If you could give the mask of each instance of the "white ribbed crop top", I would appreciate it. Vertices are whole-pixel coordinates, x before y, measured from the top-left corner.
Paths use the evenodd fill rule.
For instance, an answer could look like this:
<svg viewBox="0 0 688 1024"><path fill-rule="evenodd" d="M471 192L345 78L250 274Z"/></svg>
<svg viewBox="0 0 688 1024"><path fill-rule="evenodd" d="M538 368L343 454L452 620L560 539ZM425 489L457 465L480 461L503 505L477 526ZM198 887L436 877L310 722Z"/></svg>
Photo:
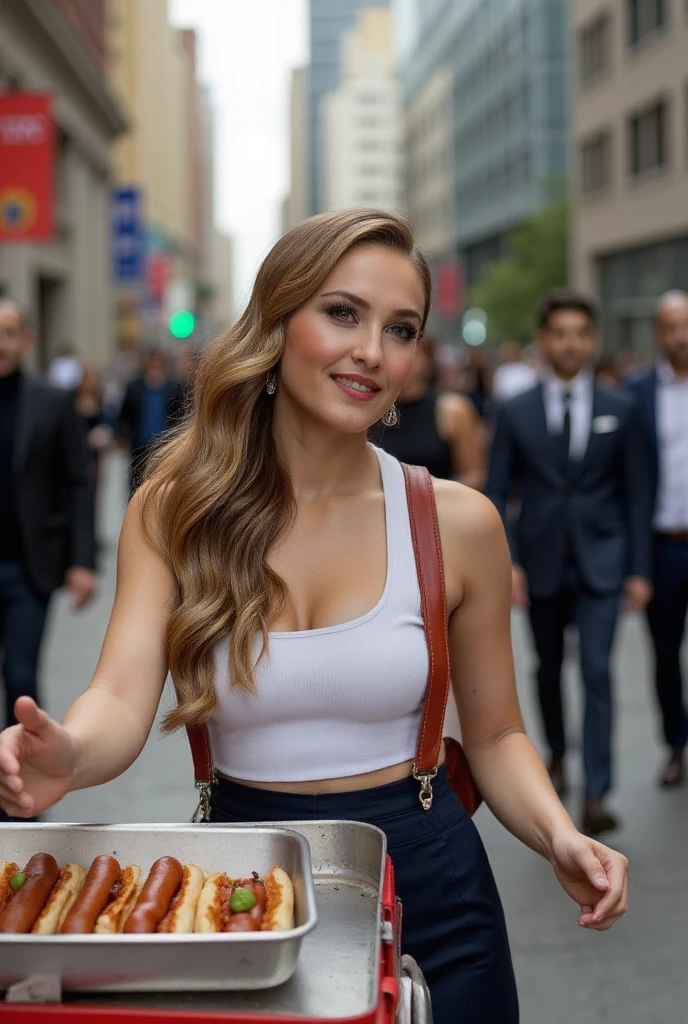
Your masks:
<svg viewBox="0 0 688 1024"><path fill-rule="evenodd" d="M387 577L383 593L373 610L354 620L314 630L269 633L269 650L256 668L257 693L229 684L227 639L216 647L216 685L220 705L208 725L215 766L226 775L242 780L261 782L297 782L350 776L380 769L414 758L429 667L403 472L398 460L376 448L384 489L387 548ZM261 646L257 637L255 655Z"/></svg>

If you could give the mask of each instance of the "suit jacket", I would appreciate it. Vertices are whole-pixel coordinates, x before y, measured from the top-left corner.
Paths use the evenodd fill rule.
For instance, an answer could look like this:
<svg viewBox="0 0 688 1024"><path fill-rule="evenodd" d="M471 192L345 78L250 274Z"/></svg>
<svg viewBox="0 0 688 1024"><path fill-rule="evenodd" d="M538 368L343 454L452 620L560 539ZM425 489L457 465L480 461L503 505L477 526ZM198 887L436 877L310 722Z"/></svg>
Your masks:
<svg viewBox="0 0 688 1024"><path fill-rule="evenodd" d="M144 379L139 377L129 383L126 390L119 416L118 430L121 436L125 438L134 450L135 442L142 413ZM178 380L170 379L165 384L166 396L166 414L165 429L170 428L180 419L183 413L185 395L183 386Z"/></svg>
<svg viewBox="0 0 688 1024"><path fill-rule="evenodd" d="M20 384L17 429L13 462L13 494L18 516L26 568L36 588L46 596L62 585L66 570L76 566L93 568L95 564L94 496L89 469L89 460L84 428L76 413L73 392L55 387L45 380L23 373Z"/></svg>
<svg viewBox="0 0 688 1024"><path fill-rule="evenodd" d="M640 411L644 430L644 437L647 447L647 455L650 471L653 514L656 505L659 482L659 467L660 463L658 430L657 429L657 401L658 379L656 367L637 379L627 382L626 386L631 395L635 398Z"/></svg>
<svg viewBox="0 0 688 1024"><path fill-rule="evenodd" d="M538 386L506 402L498 412L486 490L506 524L514 563L520 564L527 574L530 592L535 597L550 597L560 586L566 543L572 547L584 584L596 593L611 593L619 590L626 575L650 576L652 488L650 471L639 411L631 396L609 391L594 383L592 419L588 448L582 460L562 466L555 443L547 428L543 386ZM517 484L520 488L521 511L515 524L507 523L507 504Z"/></svg>

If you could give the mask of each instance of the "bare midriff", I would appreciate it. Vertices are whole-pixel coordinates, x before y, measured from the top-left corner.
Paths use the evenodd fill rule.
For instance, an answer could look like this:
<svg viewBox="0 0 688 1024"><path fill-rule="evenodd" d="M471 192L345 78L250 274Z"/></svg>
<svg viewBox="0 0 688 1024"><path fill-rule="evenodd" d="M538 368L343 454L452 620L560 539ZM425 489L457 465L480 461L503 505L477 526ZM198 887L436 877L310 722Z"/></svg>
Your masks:
<svg viewBox="0 0 688 1024"><path fill-rule="evenodd" d="M371 772L342 778L324 779L300 782L259 782L233 778L219 773L222 777L243 786L257 789L288 793L325 794L351 792L385 786L411 776L414 762L411 760ZM444 746L440 753L439 765L443 764L445 759Z"/></svg>

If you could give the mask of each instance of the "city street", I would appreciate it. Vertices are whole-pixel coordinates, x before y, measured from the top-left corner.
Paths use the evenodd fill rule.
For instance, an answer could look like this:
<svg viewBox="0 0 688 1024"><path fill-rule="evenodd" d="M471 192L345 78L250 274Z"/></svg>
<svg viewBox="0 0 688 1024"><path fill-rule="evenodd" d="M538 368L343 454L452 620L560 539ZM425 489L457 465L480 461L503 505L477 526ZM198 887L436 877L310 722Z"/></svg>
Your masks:
<svg viewBox="0 0 688 1024"><path fill-rule="evenodd" d="M688 973L686 962L688 792L659 793L654 782L660 758L648 681L649 659L641 623L629 618L621 627L617 652L617 740L618 760L616 805L626 824L613 840L630 858L633 872L629 915L611 934L586 933L576 927L576 907L561 893L548 866L512 839L485 809L476 819L487 844L504 901L512 939L524 1024L588 1024L593 1020L613 1024L664 1024L687 1019ZM84 613L73 616L63 595L55 603L43 660L45 705L58 717L89 680L96 663L114 592L114 562L116 538L126 493L124 466L117 456L109 462L101 519L101 537L104 542L100 598ZM154 731L139 762L120 779L100 789L71 795L55 810L54 819L73 821L129 822L187 820L193 811L195 794L185 736L181 734L162 740ZM521 695L530 726L535 725L530 683L531 650L520 617L514 619L514 642ZM574 720L579 710L577 675L572 671L567 683ZM577 799L572 798L571 811L578 813ZM577 774L575 751L571 767Z"/></svg>

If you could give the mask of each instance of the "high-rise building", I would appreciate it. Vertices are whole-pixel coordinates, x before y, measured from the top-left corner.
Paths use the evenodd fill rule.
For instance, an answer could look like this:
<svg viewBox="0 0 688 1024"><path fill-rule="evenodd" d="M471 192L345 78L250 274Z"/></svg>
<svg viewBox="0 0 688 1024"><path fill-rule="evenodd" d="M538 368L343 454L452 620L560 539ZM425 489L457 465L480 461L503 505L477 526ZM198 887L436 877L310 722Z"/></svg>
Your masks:
<svg viewBox="0 0 688 1024"><path fill-rule="evenodd" d="M682 0L577 0L573 4L575 173L573 195L574 269L577 285L598 295L602 306L604 343L612 351L623 347L648 352L651 345L651 318L655 301L663 291L675 288L688 289L688 5Z"/></svg>
<svg viewBox="0 0 688 1024"><path fill-rule="evenodd" d="M308 83L309 74L307 68L300 68L292 70L290 97L290 188L285 200L283 214L283 230L286 231L310 215L309 198L309 189L308 104L309 100Z"/></svg>
<svg viewBox="0 0 688 1024"><path fill-rule="evenodd" d="M396 74L391 11L385 8L371 7L359 9L354 27L345 32L342 41L342 82L338 88L324 98L321 109L322 206L326 209L339 209L357 206L373 206L392 210L402 208L401 135L400 91Z"/></svg>
<svg viewBox="0 0 688 1024"><path fill-rule="evenodd" d="M310 0L310 45L308 141L309 151L309 213L317 213L323 208L322 190L320 177L321 167L321 104L327 94L337 89L341 81L341 41L345 32L353 28L358 10L363 7L377 6L388 7L388 0Z"/></svg>
<svg viewBox="0 0 688 1024"><path fill-rule="evenodd" d="M51 238L37 243L4 241L0 246L0 294L17 300L26 310L37 332L36 364L44 370L58 347L69 346L85 359L104 367L111 359L114 333L109 291L110 277L110 193L112 181L111 143L128 125L104 78L105 30L104 0L61 0L52 3L39 0L4 0L0 5L0 92L48 92L53 94L52 114L56 128L54 230Z"/></svg>
<svg viewBox="0 0 688 1024"><path fill-rule="evenodd" d="M567 0L521 0L511 3L493 0L415 0L412 38L407 42L403 70L406 112L409 209L423 236L430 239L436 255L460 260L466 287L478 281L487 263L504 255L506 234L551 199L551 181L566 174L569 166L568 55Z"/></svg>

